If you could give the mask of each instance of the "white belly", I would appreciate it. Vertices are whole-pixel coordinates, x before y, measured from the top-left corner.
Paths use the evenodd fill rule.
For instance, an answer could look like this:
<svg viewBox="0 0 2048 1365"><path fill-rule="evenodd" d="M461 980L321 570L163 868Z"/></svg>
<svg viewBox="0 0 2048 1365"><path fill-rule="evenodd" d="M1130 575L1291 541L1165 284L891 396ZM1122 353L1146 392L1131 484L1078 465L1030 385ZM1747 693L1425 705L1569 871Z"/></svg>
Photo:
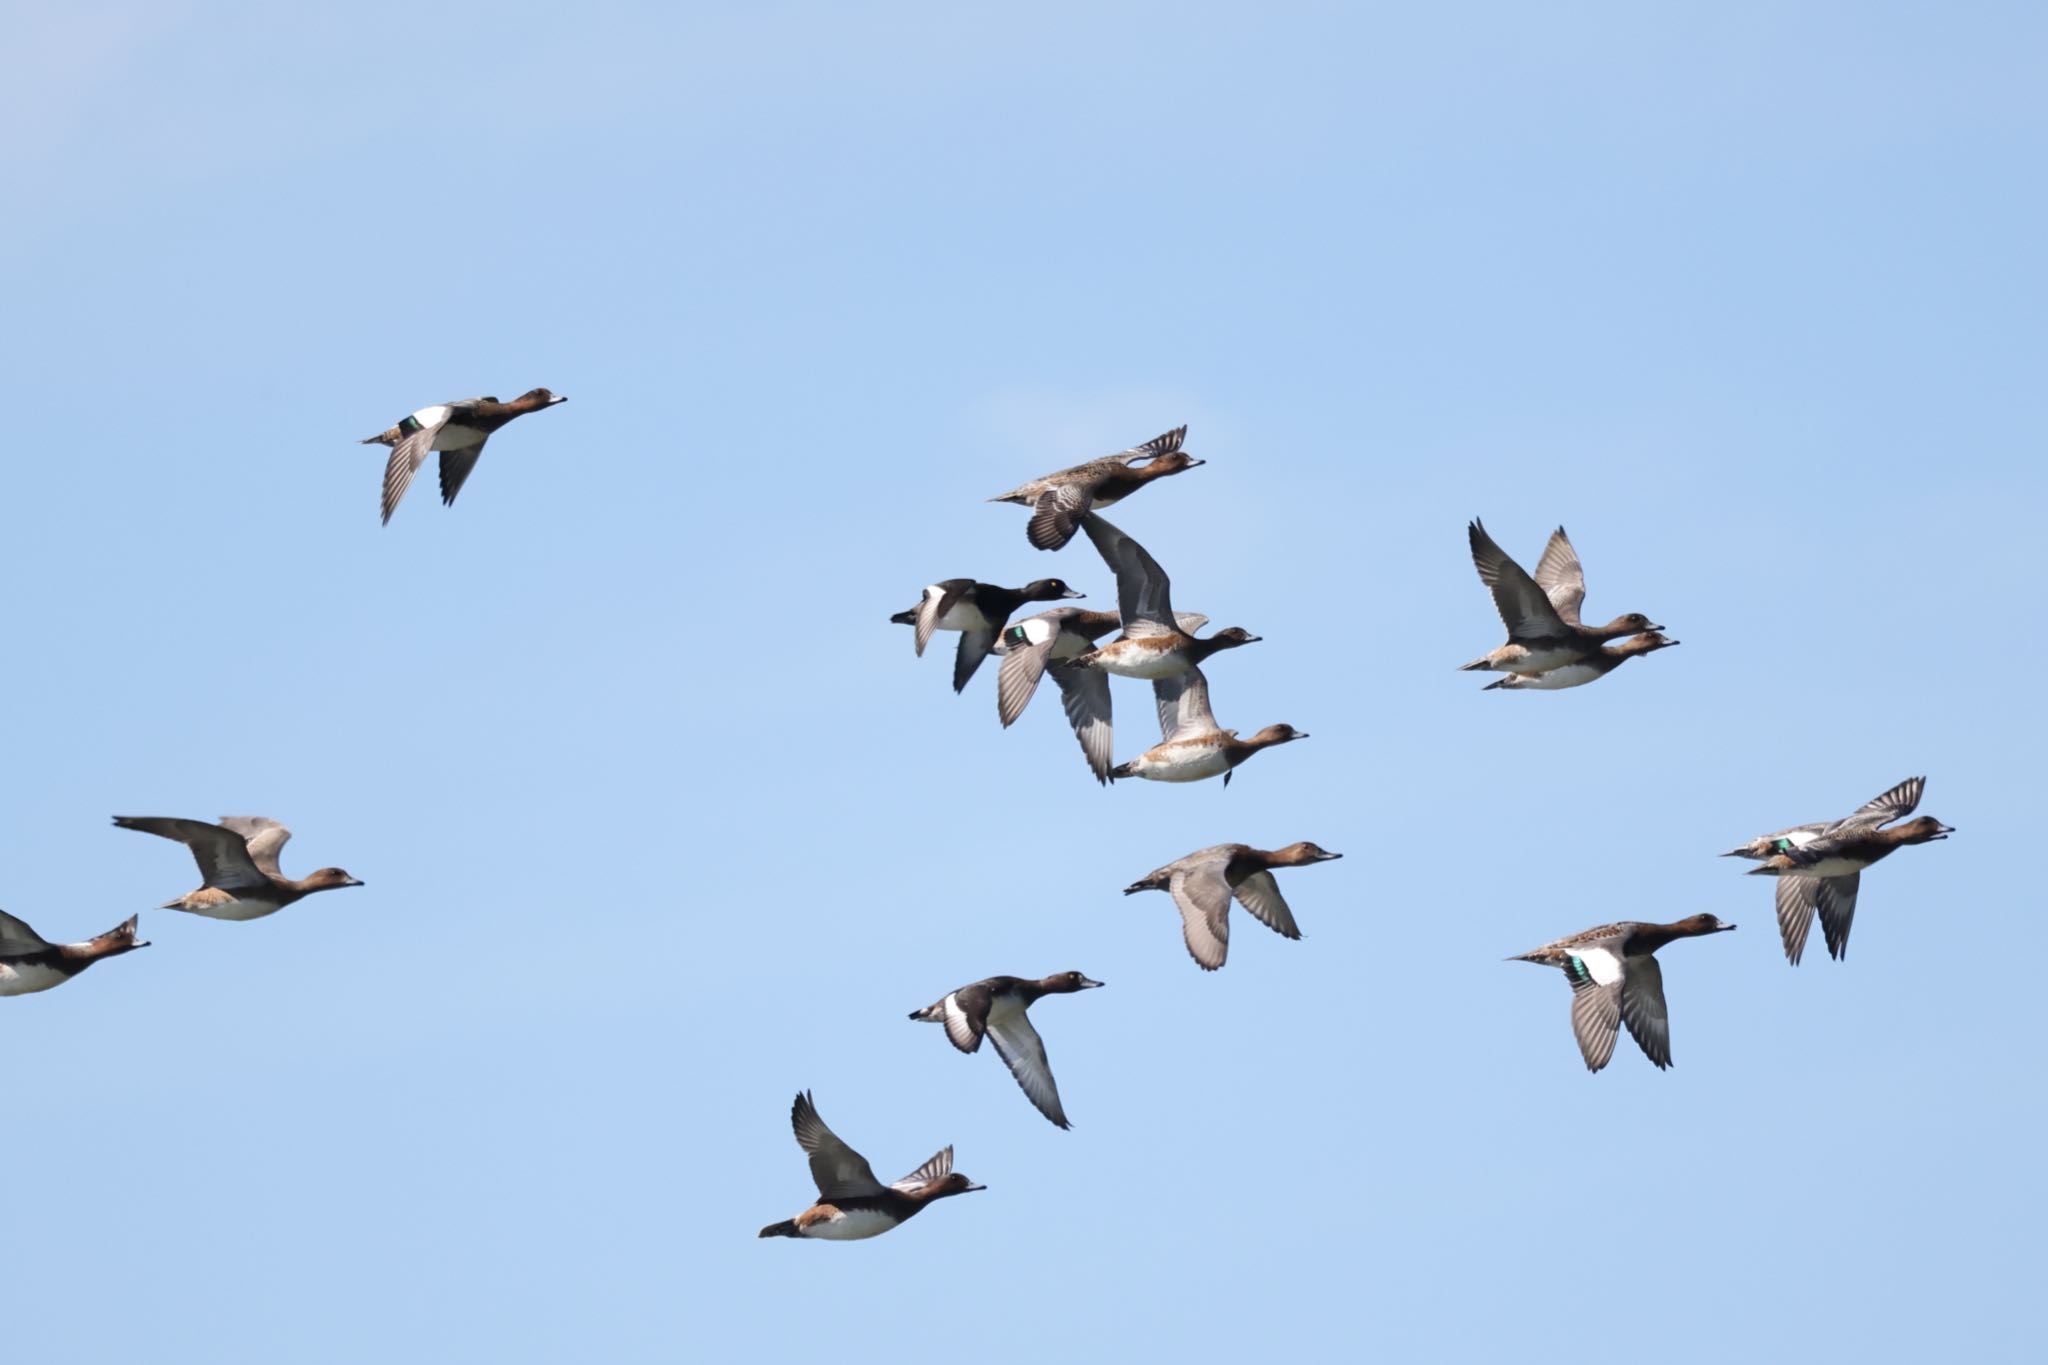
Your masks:
<svg viewBox="0 0 2048 1365"><path fill-rule="evenodd" d="M172 907L205 917L231 921L248 921L275 913L280 907L277 903L268 901L250 901L237 899L212 903L195 905L180 903Z"/></svg>
<svg viewBox="0 0 2048 1365"><path fill-rule="evenodd" d="M1860 871L1868 865L1862 861L1830 856L1810 865L1798 868L1794 875L1800 875L1820 878L1843 877Z"/></svg>
<svg viewBox="0 0 2048 1365"><path fill-rule="evenodd" d="M1551 647L1522 647L1518 657L1511 658L1504 662L1499 671L1525 675L1554 671L1578 662L1583 656L1584 651L1576 646L1559 645Z"/></svg>
<svg viewBox="0 0 2048 1365"><path fill-rule="evenodd" d="M1098 652L1095 665L1108 673L1132 679L1155 680L1181 675L1189 671L1190 665L1184 652L1178 649L1132 648L1120 640Z"/></svg>
<svg viewBox="0 0 2048 1365"><path fill-rule="evenodd" d="M971 601L962 600L955 603L935 620L935 629L962 631L986 629L989 623L984 615ZM943 591L935 585L926 589L926 598L942 595Z"/></svg>
<svg viewBox="0 0 2048 1365"><path fill-rule="evenodd" d="M1218 776L1230 769L1223 748L1213 745L1178 744L1156 746L1132 762L1135 775L1151 780L1173 782L1191 782Z"/></svg>
<svg viewBox="0 0 2048 1365"><path fill-rule="evenodd" d="M871 1210L857 1210L851 1212L839 1211L831 1218L811 1225L805 1232L806 1237L828 1240L860 1240L878 1236L896 1226L896 1221L877 1211Z"/></svg>
<svg viewBox="0 0 2048 1365"><path fill-rule="evenodd" d="M0 996L24 995L49 989L68 981L69 975L43 964L0 963Z"/></svg>
<svg viewBox="0 0 2048 1365"><path fill-rule="evenodd" d="M1557 690L1587 684L1603 675L1603 671L1584 662L1560 666L1539 674L1525 675L1512 675L1511 689Z"/></svg>

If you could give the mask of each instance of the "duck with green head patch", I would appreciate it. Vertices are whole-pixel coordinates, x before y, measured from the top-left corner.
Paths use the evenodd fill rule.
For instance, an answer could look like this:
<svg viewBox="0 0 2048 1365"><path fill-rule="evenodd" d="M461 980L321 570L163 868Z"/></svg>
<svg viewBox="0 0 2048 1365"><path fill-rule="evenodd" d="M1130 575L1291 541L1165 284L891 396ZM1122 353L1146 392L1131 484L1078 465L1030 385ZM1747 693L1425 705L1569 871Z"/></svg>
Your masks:
<svg viewBox="0 0 2048 1365"><path fill-rule="evenodd" d="M1588 1071L1597 1073L1609 1063L1622 1025L1659 1070L1671 1066L1668 1017L1661 968L1653 953L1678 938L1704 936L1737 928L1710 914L1699 914L1668 924L1619 922L1589 929L1510 958L1562 969L1573 989L1571 1016L1574 1033Z"/></svg>

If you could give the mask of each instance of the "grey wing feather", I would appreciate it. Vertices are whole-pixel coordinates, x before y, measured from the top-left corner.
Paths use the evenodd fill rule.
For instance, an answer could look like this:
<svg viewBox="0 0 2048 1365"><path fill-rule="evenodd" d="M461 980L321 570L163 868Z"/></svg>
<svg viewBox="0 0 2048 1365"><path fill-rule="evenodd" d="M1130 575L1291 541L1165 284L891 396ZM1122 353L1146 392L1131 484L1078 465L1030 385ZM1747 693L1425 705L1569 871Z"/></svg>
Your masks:
<svg viewBox="0 0 2048 1365"><path fill-rule="evenodd" d="M1588 1071L1597 1072L1609 1063L1617 1040L1621 1019L1620 997L1621 985L1619 981L1603 986L1589 982L1575 982L1571 1010L1573 1030Z"/></svg>
<svg viewBox="0 0 2048 1365"><path fill-rule="evenodd" d="M1845 825L1851 823L1883 824L1910 814L1917 806L1924 788L1925 777L1914 777L1903 781L1859 808L1841 823Z"/></svg>
<svg viewBox="0 0 2048 1365"><path fill-rule="evenodd" d="M1812 877L1793 875L1781 875L1775 879L1775 908L1782 941L1788 961L1795 966L1800 963L1811 925L1821 885L1820 880Z"/></svg>
<svg viewBox="0 0 2048 1365"><path fill-rule="evenodd" d="M1067 666L1054 669L1054 679L1060 688L1066 716L1083 750L1089 766L1099 783L1106 783L1108 773L1114 764L1111 691L1108 676L1097 670Z"/></svg>
<svg viewBox="0 0 2048 1365"><path fill-rule="evenodd" d="M1072 539L1078 524L1088 511L1101 480L1097 478L1092 481L1060 484L1042 492L1036 501L1034 513L1027 526L1027 538L1034 547L1043 550L1058 550Z"/></svg>
<svg viewBox="0 0 2048 1365"><path fill-rule="evenodd" d="M1224 865L1218 861L1207 861L1176 869L1169 880L1169 890L1183 917L1184 938L1188 951L1200 967L1213 971L1223 966L1227 956L1228 915L1231 893L1224 875Z"/></svg>
<svg viewBox="0 0 2048 1365"><path fill-rule="evenodd" d="M987 1036L1032 1104L1049 1120L1062 1129L1070 1127L1059 1098L1042 1040L1022 1006L991 1013L988 1023Z"/></svg>
<svg viewBox="0 0 2048 1365"><path fill-rule="evenodd" d="M1198 668L1190 668L1185 673L1154 681L1155 697L1158 709L1163 741L1194 735L1212 733L1220 729L1211 710L1207 678Z"/></svg>
<svg viewBox="0 0 2048 1365"><path fill-rule="evenodd" d="M1080 523L1116 578L1120 619L1125 636L1139 637L1175 634L1176 624L1170 601L1170 579L1160 565L1137 542L1094 513L1087 514Z"/></svg>
<svg viewBox="0 0 2048 1365"><path fill-rule="evenodd" d="M283 877L278 863L281 850L291 837L291 831L279 822L263 817L222 817L218 824L244 838L250 859L258 869L272 876Z"/></svg>
<svg viewBox="0 0 2048 1365"><path fill-rule="evenodd" d="M0 910L0 951L19 954L43 951L53 946L41 937L20 918Z"/></svg>
<svg viewBox="0 0 2048 1365"><path fill-rule="evenodd" d="M1155 457L1179 450L1184 442L1187 426L1183 424L1141 445L1122 452L1124 458L1145 457Z"/></svg>
<svg viewBox="0 0 2048 1365"><path fill-rule="evenodd" d="M246 841L239 832L199 820L165 817L114 817L114 823L121 827L150 833L185 844L193 855L206 885L229 891L269 887L269 879L251 858Z"/></svg>
<svg viewBox="0 0 2048 1365"><path fill-rule="evenodd" d="M1498 546L1485 531L1482 524L1475 520L1468 528L1468 539L1475 566L1482 581L1491 591L1498 612L1512 638L1553 638L1567 634L1563 621L1548 597L1529 575Z"/></svg>
<svg viewBox="0 0 2048 1365"><path fill-rule="evenodd" d="M961 638L956 654L953 683L956 693L962 691L993 648L998 634L997 629L979 628L961 632Z"/></svg>
<svg viewBox="0 0 2048 1365"><path fill-rule="evenodd" d="M1034 695L1044 672L1048 658L1058 638L1056 632L1043 641L1026 645L1010 645L1004 653L998 676L998 710L1000 723L1007 728L1019 718Z"/></svg>
<svg viewBox="0 0 2048 1365"><path fill-rule="evenodd" d="M1630 1033L1649 1059L1661 1070L1671 1065L1668 1019L1660 965L1654 957L1648 955L1628 959L1624 977L1620 983L1622 1017Z"/></svg>
<svg viewBox="0 0 2048 1365"><path fill-rule="evenodd" d="M937 627L938 621L964 596L964 589L950 583L935 585L941 589L936 595L926 590L915 610L914 625L914 644L916 656L921 657Z"/></svg>
<svg viewBox="0 0 2048 1365"><path fill-rule="evenodd" d="M916 1170L891 1184L890 1188L906 1194L911 1193L944 1178L951 1170L953 1162L953 1147L949 1144Z"/></svg>
<svg viewBox="0 0 2048 1365"><path fill-rule="evenodd" d="M810 1168L821 1199L881 1194L884 1188L874 1175L866 1159L849 1147L823 1123L807 1093L801 1093L792 1108L792 1126L799 1145L810 1157Z"/></svg>
<svg viewBox="0 0 2048 1365"><path fill-rule="evenodd" d="M439 474L443 505L452 505L461 488L477 464L485 442L480 440L472 446L440 451Z"/></svg>
<svg viewBox="0 0 2048 1365"><path fill-rule="evenodd" d="M1580 611L1585 593L1583 568L1561 525L1552 535L1534 573L1534 581L1542 589L1562 620L1573 625L1580 624Z"/></svg>
<svg viewBox="0 0 2048 1365"><path fill-rule="evenodd" d="M1826 943L1831 957L1838 960L1844 957L1860 888L1860 872L1852 872L1844 876L1818 879L1817 907Z"/></svg>
<svg viewBox="0 0 2048 1365"><path fill-rule="evenodd" d="M431 447L432 441L444 423L425 426L405 437L392 447L383 482L381 509L383 523L388 523Z"/></svg>
<svg viewBox="0 0 2048 1365"><path fill-rule="evenodd" d="M1288 905L1282 896L1276 880L1270 871L1262 870L1252 874L1239 883L1235 893L1239 903L1258 920L1286 938L1298 940L1302 935Z"/></svg>

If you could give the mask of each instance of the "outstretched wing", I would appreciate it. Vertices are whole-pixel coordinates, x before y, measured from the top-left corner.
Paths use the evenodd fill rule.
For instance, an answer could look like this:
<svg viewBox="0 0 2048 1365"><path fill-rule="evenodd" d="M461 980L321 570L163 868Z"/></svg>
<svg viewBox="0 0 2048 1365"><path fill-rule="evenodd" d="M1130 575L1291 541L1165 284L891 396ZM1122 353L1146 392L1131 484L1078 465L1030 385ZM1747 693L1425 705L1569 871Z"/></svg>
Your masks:
<svg viewBox="0 0 2048 1365"><path fill-rule="evenodd" d="M1626 973L1619 987L1622 1018L1632 1036L1649 1059L1661 1070L1671 1065L1668 1017L1660 965L1652 955L1627 958Z"/></svg>
<svg viewBox="0 0 2048 1365"><path fill-rule="evenodd" d="M1197 668L1189 668L1185 673L1153 681L1163 741L1214 732L1219 729L1210 706L1209 691L1205 675Z"/></svg>
<svg viewBox="0 0 2048 1365"><path fill-rule="evenodd" d="M237 831L197 820L160 817L117 817L113 821L119 827L150 833L185 844L191 851L207 886L232 891L269 887L269 880L253 860L245 838Z"/></svg>
<svg viewBox="0 0 2048 1365"><path fill-rule="evenodd" d="M1910 814L1917 806L1923 792L1925 776L1908 778L1864 805L1843 820L1841 824L1883 825Z"/></svg>
<svg viewBox="0 0 2048 1365"><path fill-rule="evenodd" d="M1844 957L1860 888L1860 872L1852 872L1844 876L1818 879L1817 909L1830 956L1838 960Z"/></svg>
<svg viewBox="0 0 2048 1365"><path fill-rule="evenodd" d="M1098 670L1065 665L1054 669L1054 678L1061 691L1065 714L1082 748L1090 769L1100 783L1106 783L1108 774L1114 763L1111 689L1108 676Z"/></svg>
<svg viewBox="0 0 2048 1365"><path fill-rule="evenodd" d="M1258 920L1286 938L1299 940L1302 935L1288 905L1282 896L1276 880L1270 871L1261 870L1252 874L1239 883L1235 892L1238 902Z"/></svg>
<svg viewBox="0 0 2048 1365"><path fill-rule="evenodd" d="M882 1193L884 1188L874 1175L866 1159L849 1147L830 1130L818 1115L808 1092L799 1092L792 1108L792 1126L799 1145L810 1157L810 1168L821 1199L828 1202L834 1198L868 1196Z"/></svg>
<svg viewBox="0 0 2048 1365"><path fill-rule="evenodd" d="M1070 1125L1063 1111L1041 1038L1029 1020L1026 1008L1011 995L997 1001L987 1019L987 1035L1027 1097L1040 1112L1058 1127L1066 1130Z"/></svg>
<svg viewBox="0 0 2048 1365"><path fill-rule="evenodd" d="M55 946L41 938L27 923L12 915L0 910L0 952L12 954L25 954L43 951Z"/></svg>
<svg viewBox="0 0 2048 1365"><path fill-rule="evenodd" d="M921 657L937 627L939 620L963 597L970 580L948 580L927 588L915 609L914 622L914 641L916 656Z"/></svg>
<svg viewBox="0 0 2048 1365"><path fill-rule="evenodd" d="M1789 963L1796 966L1800 963L1820 892L1821 880L1813 877L1794 875L1781 875L1775 879L1775 909L1784 949Z"/></svg>
<svg viewBox="0 0 2048 1365"><path fill-rule="evenodd" d="M1468 525L1468 539L1474 563L1482 582L1490 589L1498 611L1512 638L1552 638L1568 634L1562 617L1539 585L1491 539L1477 519Z"/></svg>
<svg viewBox="0 0 2048 1365"><path fill-rule="evenodd" d="M441 491L444 505L451 505L478 462L485 442L480 438L475 444L457 449L443 450L440 454L439 471Z"/></svg>
<svg viewBox="0 0 2048 1365"><path fill-rule="evenodd" d="M1068 543L1093 502L1095 494L1101 485L1103 478L1099 475L1074 482L1063 482L1040 493L1036 502L1034 513L1027 526L1027 538L1034 547L1043 550L1058 550Z"/></svg>
<svg viewBox="0 0 2048 1365"><path fill-rule="evenodd" d="M1583 568L1561 525L1552 535L1535 571L1534 582L1542 589L1562 620L1569 624L1579 624L1581 607L1585 593Z"/></svg>
<svg viewBox="0 0 2048 1365"><path fill-rule="evenodd" d="M257 868L270 876L282 877L279 862L280 851L291 837L291 831L279 822L263 817L222 817L218 824L243 838L250 858Z"/></svg>
<svg viewBox="0 0 2048 1365"><path fill-rule="evenodd" d="M1609 1063L1618 1037L1621 1018L1621 985L1619 981L1603 985L1574 977L1571 1017L1574 1034L1588 1070L1596 1073Z"/></svg>
<svg viewBox="0 0 2048 1365"><path fill-rule="evenodd" d="M945 1177L951 1171L953 1160L953 1148L949 1144L916 1170L891 1184L890 1188L905 1194L910 1194Z"/></svg>
<svg viewBox="0 0 2048 1365"><path fill-rule="evenodd" d="M1174 635L1178 628L1170 602L1170 580L1164 570L1140 544L1092 512L1082 519L1083 527L1116 578L1119 610L1124 635L1133 637Z"/></svg>
<svg viewBox="0 0 2048 1365"><path fill-rule="evenodd" d="M1182 915L1185 941L1188 951L1200 967L1211 972L1220 968L1227 958L1228 912L1231 897L1222 862L1209 862L1176 869L1170 878L1169 890Z"/></svg>
<svg viewBox="0 0 2048 1365"><path fill-rule="evenodd" d="M1000 723L1006 728L1014 723L1032 699L1060 633L1059 622L1033 617L1008 627L1004 633L1005 650L998 674L998 710Z"/></svg>

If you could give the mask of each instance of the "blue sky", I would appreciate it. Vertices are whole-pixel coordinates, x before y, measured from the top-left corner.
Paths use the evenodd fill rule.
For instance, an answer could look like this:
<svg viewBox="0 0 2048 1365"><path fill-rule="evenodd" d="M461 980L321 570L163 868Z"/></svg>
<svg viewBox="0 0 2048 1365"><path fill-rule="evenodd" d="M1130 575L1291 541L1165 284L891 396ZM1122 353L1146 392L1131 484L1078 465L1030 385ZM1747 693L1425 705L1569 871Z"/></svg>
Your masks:
<svg viewBox="0 0 2048 1365"><path fill-rule="evenodd" d="M1415 1359L1577 1359L1600 1336L1679 1362L1749 1355L2024 1358L2043 1204L2034 896L2041 465L2044 18L2022 5L1153 7L429 6L28 5L0 56L11 490L0 548L10 592L0 905L68 941L141 911L152 948L0 1009L11 1062L10 1345L43 1360L894 1358L970 1348L985 1360L1307 1352ZM1209 670L1222 723L1310 731L1222 784L1094 786L1050 698L1001 731L989 668L963 698L888 618L935 578L1065 576L1102 606L1114 587L1085 543L1045 556L990 494L1183 423L1207 463L1115 514L1173 573L1177 604L1265 637ZM1527 564L1561 521L1585 558L1590 616L1645 610L1684 643L1575 693L1484 696L1455 666L1501 638L1463 542L1472 515ZM1762 830L1841 813L1912 773L1956 835L1869 873L1848 961L1782 962L1766 884L1713 855ZM1629 1043L1593 1078L1572 1047L1563 980L1501 958L1598 922L1710 911L1741 929L1664 952L1676 1068L1657 1073ZM811 1193L786 1110L801 1087L888 1179L947 1143L987 1190L853 1247L754 1240ZM108 827L110 814L270 814L294 827L287 872L338 862L368 884L241 926L147 910L196 883L179 848ZM1283 879L1307 938L1289 944L1240 917L1225 971L1194 969L1167 901L1119 889L1200 845L1307 838L1348 856ZM1043 1123L991 1056L961 1057L905 1013L976 977L1075 969L1109 987L1036 1009L1074 1132ZM573 400L498 436L452 512L424 484L379 528L381 451L353 443L425 403L542 385ZM1149 743L1144 689L1118 683L1120 758Z"/></svg>

